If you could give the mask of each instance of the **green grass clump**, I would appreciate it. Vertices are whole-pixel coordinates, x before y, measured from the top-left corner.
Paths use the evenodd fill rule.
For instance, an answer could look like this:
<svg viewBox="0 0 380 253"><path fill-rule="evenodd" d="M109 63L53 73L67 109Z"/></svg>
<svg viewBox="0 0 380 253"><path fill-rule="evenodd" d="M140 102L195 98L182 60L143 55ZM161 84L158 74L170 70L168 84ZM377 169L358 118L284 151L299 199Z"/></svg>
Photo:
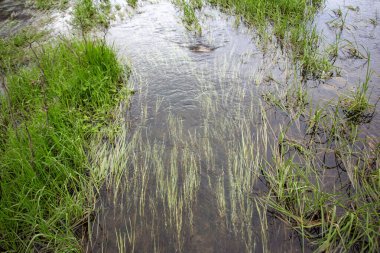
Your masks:
<svg viewBox="0 0 380 253"><path fill-rule="evenodd" d="M209 0L210 3L218 6L225 10L231 10L237 15L242 16L247 24L255 26L263 39L268 39L272 33L273 33L283 48L290 49L295 61L300 63L300 71L306 78L325 78L329 76L332 68L332 66L325 55L319 49L319 37L312 25L312 20L319 7L325 1L321 0L307 1L309 0L237 0L233 1L229 0Z"/></svg>
<svg viewBox="0 0 380 253"><path fill-rule="evenodd" d="M92 170L86 154L90 137L102 127L112 120L111 110L116 105L123 82L123 68L118 62L113 50L100 41L60 41L56 46L44 46L41 51L36 53L32 63L7 76L5 96L1 97L0 124L0 240L1 250L12 252L32 252L36 251L51 252L59 252L80 251L78 240L81 224L92 211L94 194L93 192L94 184L88 176Z"/></svg>
<svg viewBox="0 0 380 253"><path fill-rule="evenodd" d="M47 10L52 8L54 7L58 7L62 8L66 6L68 4L68 0L35 0L34 3L35 7L39 9Z"/></svg>
<svg viewBox="0 0 380 253"><path fill-rule="evenodd" d="M78 0L74 7L74 17L73 22L75 26L79 27L82 31L86 32L99 25L106 27L108 27L109 23L109 17L111 9L111 5L109 0L102 1L98 6L93 3L93 0Z"/></svg>
<svg viewBox="0 0 380 253"><path fill-rule="evenodd" d="M272 22L275 34L280 38L285 38L286 34L289 29L298 28L299 25L303 25L313 17L319 6L324 0L313 0L315 1L299 0L238 0L234 1L228 0L208 0L212 4L217 5L224 9L229 9L234 10L235 13L244 17L246 22L256 26L264 31L267 27L268 22Z"/></svg>
<svg viewBox="0 0 380 253"><path fill-rule="evenodd" d="M127 0L128 6L129 4L132 8L136 8L137 6L138 0Z"/></svg>
<svg viewBox="0 0 380 253"><path fill-rule="evenodd" d="M342 110L346 118L350 121L356 123L367 123L371 121L373 116L375 112L375 106L369 102L368 94L368 85L370 78L371 71L368 65L366 78L364 82L350 95L341 98L339 103Z"/></svg>
<svg viewBox="0 0 380 253"><path fill-rule="evenodd" d="M197 9L201 9L203 4L202 1L194 0L190 1L184 0L175 0L174 3L179 7L182 12L182 21L187 29L190 31L194 31L199 34L203 33L202 32L202 29L200 25L199 21L196 15L196 11Z"/></svg>
<svg viewBox="0 0 380 253"><path fill-rule="evenodd" d="M323 53L318 50L320 43L320 38L315 28L308 28L300 24L298 28L291 29L290 40L294 60L299 64L300 73L303 77L308 79L327 78L331 76L333 67L327 56L327 53Z"/></svg>
<svg viewBox="0 0 380 253"><path fill-rule="evenodd" d="M43 32L39 32L32 28L28 28L17 33L9 37L0 38L0 73L3 75L18 68L27 62L28 62L31 54L26 50L32 42L40 39L44 34Z"/></svg>
<svg viewBox="0 0 380 253"><path fill-rule="evenodd" d="M376 252L380 247L379 242L380 234L378 230L379 226L379 195L380 191L379 182L379 168L372 163L379 160L379 154L366 149L354 155L362 155L361 166L350 164L356 169L346 172L351 173L353 177L350 183L353 188L350 192L351 196L345 196L340 192L330 192L323 188L324 179L322 178L323 172L314 166L319 162L317 157L314 153L314 149L301 156L301 163L298 149L290 158L285 158L285 153L277 154L277 158L272 161L271 165L266 165L263 171L269 188L269 195L264 198L265 202L278 217L299 233L302 240L302 247L309 245L314 246L315 252ZM347 154L343 154L344 163L353 161L346 160ZM282 144L290 147L290 143ZM347 150L352 151L351 146Z"/></svg>
<svg viewBox="0 0 380 253"><path fill-rule="evenodd" d="M201 0L190 0L190 5L194 7L196 9L202 9L203 5L203 1Z"/></svg>

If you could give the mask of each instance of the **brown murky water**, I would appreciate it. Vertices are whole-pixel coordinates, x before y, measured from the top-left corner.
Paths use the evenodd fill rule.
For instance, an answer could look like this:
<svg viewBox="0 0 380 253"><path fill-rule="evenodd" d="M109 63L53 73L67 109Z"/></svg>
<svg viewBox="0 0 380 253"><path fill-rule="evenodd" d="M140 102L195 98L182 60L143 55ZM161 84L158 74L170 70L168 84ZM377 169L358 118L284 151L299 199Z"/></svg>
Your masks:
<svg viewBox="0 0 380 253"><path fill-rule="evenodd" d="M113 170L100 194L98 206L99 211L90 227L91 240L87 243L86 250L92 252L302 252L302 241L278 220L270 216L265 220L251 197L266 189L255 169L254 157L238 157L243 145L256 151L255 147L242 143L245 139L253 145L259 135L260 119L260 97L263 92L281 90L292 72L291 62L275 44L261 45L255 33L233 18L207 6L201 11L200 20L203 31L200 36L186 30L182 24L179 11L168 1L147 2L143 1L132 15L114 23L106 34L107 41L117 49L119 56L131 62L133 69L131 82L139 92L134 97L129 107L121 112L127 121L122 135L115 145L99 146L98 166ZM324 34L324 47L332 43L339 31L327 23L337 18L333 11L340 8L346 16L345 27L341 34L341 44L354 40L371 53L372 78L369 85L372 102L376 102L380 95L380 25L375 25L371 19L379 21L380 2L368 0L362 1L351 0L343 1L328 0L315 19L318 29ZM365 76L367 60L354 58L342 52L336 60L335 65L341 68L341 76L332 78L326 82L308 81L308 90L315 101L326 101L336 97L340 93L354 88ZM0 22L8 19L14 10L21 11L23 4L2 0L0 4ZM380 117L376 114L371 123L363 125L365 134L379 138ZM282 122L283 118L277 115L270 120L274 124ZM114 1L122 6L120 12L126 11L124 1ZM313 250L306 245L305 252Z"/></svg>

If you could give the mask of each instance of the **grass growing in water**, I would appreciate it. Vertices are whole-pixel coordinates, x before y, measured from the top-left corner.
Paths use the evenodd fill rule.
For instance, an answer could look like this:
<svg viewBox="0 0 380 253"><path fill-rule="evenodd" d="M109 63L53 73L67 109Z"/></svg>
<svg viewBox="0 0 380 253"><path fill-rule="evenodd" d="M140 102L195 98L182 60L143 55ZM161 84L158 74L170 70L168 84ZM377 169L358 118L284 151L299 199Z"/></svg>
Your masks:
<svg viewBox="0 0 380 253"><path fill-rule="evenodd" d="M290 119L288 123L279 125L281 131L266 131L274 141L270 146L271 156L263 160L261 171L268 187L267 196L261 197L259 202L263 204L263 211L270 211L300 234L303 249L311 245L316 252L339 252L343 251L376 252L379 248L379 201L378 196L380 192L379 183L379 154L378 144L375 140L368 138L360 138L360 129L359 124L364 123L347 116L348 110L357 116L370 107L366 93L368 88L369 74L367 73L366 81L358 90L349 102L353 109L348 109L345 104L339 103L335 104L331 103L321 106L313 105L312 101L308 102L309 111L287 106L287 100L281 98L268 100L274 105L285 113L285 122ZM272 129L268 122L262 125L266 129ZM260 138L268 138L267 135Z"/></svg>
<svg viewBox="0 0 380 253"><path fill-rule="evenodd" d="M370 78L371 72L368 64L366 77L364 82L357 88L355 92L352 92L352 94L340 99L340 103L339 103L344 114L349 121L356 123L366 123L370 122L375 112L375 106L369 102L368 94L368 85Z"/></svg>
<svg viewBox="0 0 380 253"><path fill-rule="evenodd" d="M157 108L163 101L157 101L156 109L151 111L144 104L141 109L141 123L134 134L124 129L126 135L118 137L115 146L102 143L96 156L97 163L102 165L105 172L109 166L114 166L117 173L109 176L110 204L116 206L116 219L105 217L115 231L108 232L107 238L116 238L120 252L139 250L152 252L185 251L192 242L186 239L199 232L199 216L206 210L197 208L205 204L203 194L207 195L207 219L200 221L214 227L209 233L218 238L222 238L226 232L229 242L238 241L237 245L244 245L237 251L250 252L261 246L264 252L278 250L278 244L272 242L278 238L278 234L267 234L268 224L284 222L286 236L298 233L299 237L293 235L295 248L300 239L306 252L310 246L323 251L346 251L357 248L370 251L377 250L379 234L375 230L378 225L377 202L378 170L370 163L376 163L376 148L367 147L360 152L360 143L366 142L358 139L358 127L345 120L341 111L333 104L315 106L300 77L287 78L287 85L292 85L289 90L280 90L266 98L276 107L274 123L271 113L273 107L260 109L260 102L256 98L251 86L241 86L241 80L223 82L224 68L215 69L216 74L222 81L211 82L202 75L202 70L189 68L200 83L199 101L203 122L199 129L187 131L184 120L162 114ZM164 123L164 136L151 135L147 118L156 118L157 122ZM334 158L343 169L335 173L333 165L328 164L324 156ZM366 175L365 188L357 190L359 182ZM119 214L124 212L126 216L119 219ZM365 158L358 163L355 157ZM260 230L261 239L255 232ZM105 210L110 205L106 201ZM277 222L272 216L280 218ZM256 75L264 75L258 71ZM93 242L100 241L96 237Z"/></svg>
<svg viewBox="0 0 380 253"><path fill-rule="evenodd" d="M34 4L36 7L36 8L45 10L50 9L54 7L64 8L68 3L70 1L66 0L35 0L34 3Z"/></svg>
<svg viewBox="0 0 380 253"><path fill-rule="evenodd" d="M202 1L198 0L190 0L192 1L184 0L174 0L174 2L180 9L183 13L182 14L182 20L187 30L194 31L198 34L202 34L202 29L200 25L199 21L196 15L196 11L197 9L201 9L203 5Z"/></svg>
<svg viewBox="0 0 380 253"><path fill-rule="evenodd" d="M312 19L320 6L324 1L320 0L309 1L305 0L240 0L233 1L227 0L209 0L210 3L218 6L225 10L232 10L237 15L244 17L246 23L255 26L258 30L260 35L265 39L269 39L272 33L276 36L281 46L286 49L290 49L294 60L300 63L299 69L303 75L308 78L329 77L332 67L331 63L327 59L326 55L319 50L319 37L312 23Z"/></svg>
<svg viewBox="0 0 380 253"><path fill-rule="evenodd" d="M114 51L100 41L59 41L56 46L46 46L36 53L33 63L7 76L7 82L5 86L5 95L1 99L0 129L1 133L0 152L0 240L1 250L21 252L44 251L79 251L78 235L82 224L93 210L94 192L95 183L88 176L93 169L87 158L88 144L91 136L112 119L111 110L117 103L124 76L122 67L118 62Z"/></svg>
<svg viewBox="0 0 380 253"><path fill-rule="evenodd" d="M111 12L111 4L109 0L101 1L98 5L94 4L93 0L78 0L74 7L74 19L73 21L74 25L80 28L80 30L86 32L97 26L102 25L100 26L108 27L109 23L109 20Z"/></svg>
<svg viewBox="0 0 380 253"><path fill-rule="evenodd" d="M138 0L127 0L128 6L129 4L132 8L136 8L137 6Z"/></svg>

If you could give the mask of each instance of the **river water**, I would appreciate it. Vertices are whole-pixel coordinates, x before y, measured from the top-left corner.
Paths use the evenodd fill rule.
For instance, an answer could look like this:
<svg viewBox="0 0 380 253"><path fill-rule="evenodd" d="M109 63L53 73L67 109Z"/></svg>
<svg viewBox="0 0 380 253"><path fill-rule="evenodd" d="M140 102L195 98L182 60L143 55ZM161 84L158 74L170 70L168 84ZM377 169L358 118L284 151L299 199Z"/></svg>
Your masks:
<svg viewBox="0 0 380 253"><path fill-rule="evenodd" d="M121 107L120 116L126 120L124 129L114 145L100 145L97 160L99 166L112 171L100 193L97 216L89 225L90 240L86 242L86 252L302 252L302 240L280 221L270 214L261 213L260 203L253 201L253 197L266 190L257 170L255 154L246 154L245 150L255 153L268 152L254 145L262 145L262 126L261 95L267 92L282 92L293 75L292 62L275 42L262 42L255 32L247 27L238 19L206 5L199 14L202 36L186 30L181 21L181 13L170 1L140 1L135 11L126 6L125 1L115 1L121 8L117 19L106 33L107 42L115 47L120 58L131 63L132 69L130 84L137 92L127 107ZM369 84L371 102L376 102L380 95L380 27L375 21L380 22L380 2L368 0L350 0L344 1L328 0L316 17L315 23L323 35L323 46L333 43L339 30L330 24L337 16L333 11L340 8L345 16L345 27L341 33L341 44L355 41L363 53L367 48L371 55L372 78ZM367 60L352 57L342 50L334 64L341 69L340 75L323 82L313 80L307 81L307 89L313 100L323 103L355 88L365 77ZM2 0L0 4L0 23L12 17L27 21L30 16L23 16L23 2ZM379 138L380 117L376 114L371 122L362 126L365 135ZM273 113L270 117L274 133L280 129L275 126L284 123L284 117ZM50 28L59 29L67 19L59 15L55 24L50 24ZM201 52L194 51L195 47L206 48ZM313 250L306 244L305 252Z"/></svg>

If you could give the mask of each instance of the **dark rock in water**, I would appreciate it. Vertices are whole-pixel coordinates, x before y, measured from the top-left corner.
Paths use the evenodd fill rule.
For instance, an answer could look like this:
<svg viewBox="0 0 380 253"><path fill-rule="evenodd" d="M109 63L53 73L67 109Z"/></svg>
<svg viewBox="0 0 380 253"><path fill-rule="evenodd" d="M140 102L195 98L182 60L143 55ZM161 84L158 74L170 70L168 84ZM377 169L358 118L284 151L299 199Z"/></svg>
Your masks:
<svg viewBox="0 0 380 253"><path fill-rule="evenodd" d="M214 51L217 48L215 47L211 47L206 45L198 44L199 45L195 45L189 46L190 51L198 53L206 53Z"/></svg>

